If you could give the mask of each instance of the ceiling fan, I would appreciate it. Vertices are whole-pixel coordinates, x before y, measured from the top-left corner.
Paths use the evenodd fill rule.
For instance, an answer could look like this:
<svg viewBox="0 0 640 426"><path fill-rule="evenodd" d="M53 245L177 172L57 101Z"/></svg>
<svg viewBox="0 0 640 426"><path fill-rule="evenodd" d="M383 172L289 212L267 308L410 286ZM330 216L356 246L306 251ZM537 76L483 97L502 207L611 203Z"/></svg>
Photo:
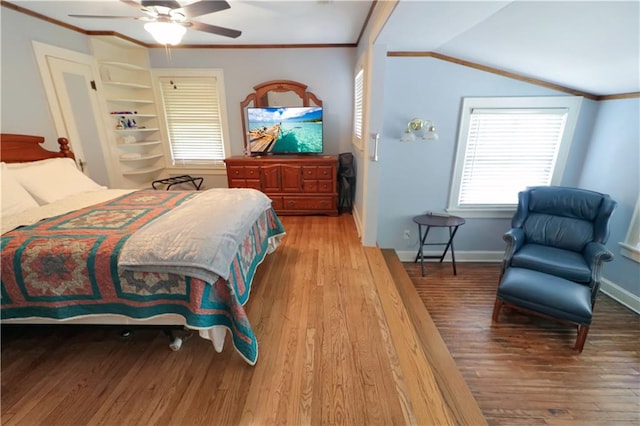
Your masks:
<svg viewBox="0 0 640 426"><path fill-rule="evenodd" d="M135 17L129 16L95 15L72 14L68 16L79 18L120 19L130 19L146 21L145 28L154 38L158 43L175 45L179 44L187 28L233 38L241 36L241 31L194 21L190 19L230 8L229 2L223 0L219 1L202 0L183 6L176 1L148 0L142 0L140 3L132 0L119 0L143 12L144 16Z"/></svg>

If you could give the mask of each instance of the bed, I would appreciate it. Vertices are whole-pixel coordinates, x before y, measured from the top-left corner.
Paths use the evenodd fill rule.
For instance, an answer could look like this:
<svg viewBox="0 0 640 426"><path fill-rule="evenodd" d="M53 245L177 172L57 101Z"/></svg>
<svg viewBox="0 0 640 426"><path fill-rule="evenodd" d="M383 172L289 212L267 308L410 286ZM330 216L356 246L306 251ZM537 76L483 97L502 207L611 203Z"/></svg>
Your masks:
<svg viewBox="0 0 640 426"><path fill-rule="evenodd" d="M2 162L1 317L2 323L49 324L54 323L151 325L177 325L198 331L199 335L211 341L218 352L222 351L227 330L236 350L252 366L258 359L258 343L243 307L249 298L256 269L268 253L275 251L285 232L268 199L259 190L213 189L201 191L116 190L100 187L77 170L67 140L59 138L60 152L47 151L40 146L44 138L31 136L2 134L1 153Z"/></svg>

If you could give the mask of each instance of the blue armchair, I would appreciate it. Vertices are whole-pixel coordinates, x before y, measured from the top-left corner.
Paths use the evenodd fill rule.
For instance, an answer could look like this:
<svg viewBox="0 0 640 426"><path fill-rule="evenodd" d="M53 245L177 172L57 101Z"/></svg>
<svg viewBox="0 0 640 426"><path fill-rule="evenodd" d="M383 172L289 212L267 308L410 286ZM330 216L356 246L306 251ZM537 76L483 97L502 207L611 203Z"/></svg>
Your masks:
<svg viewBox="0 0 640 426"><path fill-rule="evenodd" d="M609 222L617 203L608 195L576 188L552 186L530 187L519 193L519 201L517 210L512 220L512 228L502 237L507 244L502 265L502 274L509 267L515 267L535 270L589 286L593 304L600 285L600 276L603 262L613 260L613 254L604 247L609 235Z"/></svg>
<svg viewBox="0 0 640 426"><path fill-rule="evenodd" d="M581 351L592 319L592 312L599 289L602 264L613 259L613 255L604 247L609 235L609 221L617 203L605 194L575 188L552 186L530 187L519 193L518 207L511 223L512 227L503 237L507 244L503 260L501 276L492 320L497 321L500 308L505 303L528 311L577 324L579 333L574 349Z"/></svg>

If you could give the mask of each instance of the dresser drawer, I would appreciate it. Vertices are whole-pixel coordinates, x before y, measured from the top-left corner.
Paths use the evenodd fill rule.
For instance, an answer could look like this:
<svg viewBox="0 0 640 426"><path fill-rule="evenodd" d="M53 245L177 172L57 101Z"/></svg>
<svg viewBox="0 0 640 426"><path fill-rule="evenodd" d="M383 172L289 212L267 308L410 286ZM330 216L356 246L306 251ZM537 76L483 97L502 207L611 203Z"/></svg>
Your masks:
<svg viewBox="0 0 640 426"><path fill-rule="evenodd" d="M306 193L317 193L318 191L319 186L317 180L303 180L303 191Z"/></svg>
<svg viewBox="0 0 640 426"><path fill-rule="evenodd" d="M319 181L318 182L318 192L323 193L331 193L335 191L336 189L334 185L332 180L327 180L325 181L321 180Z"/></svg>
<svg viewBox="0 0 640 426"><path fill-rule="evenodd" d="M242 166L232 166L228 165L227 168L227 172L228 178L229 180L234 179L242 179L246 177L245 174L245 168Z"/></svg>
<svg viewBox="0 0 640 426"><path fill-rule="evenodd" d="M283 208L283 198L280 196L272 196L267 194L271 200L272 202L272 206L276 211L284 209Z"/></svg>
<svg viewBox="0 0 640 426"><path fill-rule="evenodd" d="M302 173L303 179L317 179L317 175L318 175L317 171L318 167L316 166L303 166L302 169Z"/></svg>
<svg viewBox="0 0 640 426"><path fill-rule="evenodd" d="M244 178L251 179L259 179L260 171L259 166L227 166L227 174L229 179L240 179Z"/></svg>
<svg viewBox="0 0 640 426"><path fill-rule="evenodd" d="M288 197L283 197L283 208L287 210L323 210L334 209L334 198L329 196L325 197L306 197L302 196L298 197Z"/></svg>
<svg viewBox="0 0 640 426"><path fill-rule="evenodd" d="M235 179L229 178L228 181L228 187L231 188L245 188L246 186L246 180L244 179Z"/></svg>
<svg viewBox="0 0 640 426"><path fill-rule="evenodd" d="M244 166L244 170L245 176L248 179L260 179L260 170L259 166Z"/></svg>
<svg viewBox="0 0 640 426"><path fill-rule="evenodd" d="M333 167L329 166L318 166L317 169L317 178L320 179L332 179L334 178L336 173L335 172Z"/></svg>
<svg viewBox="0 0 640 426"><path fill-rule="evenodd" d="M252 188L257 190L261 190L261 181L258 179L246 179L246 188Z"/></svg>

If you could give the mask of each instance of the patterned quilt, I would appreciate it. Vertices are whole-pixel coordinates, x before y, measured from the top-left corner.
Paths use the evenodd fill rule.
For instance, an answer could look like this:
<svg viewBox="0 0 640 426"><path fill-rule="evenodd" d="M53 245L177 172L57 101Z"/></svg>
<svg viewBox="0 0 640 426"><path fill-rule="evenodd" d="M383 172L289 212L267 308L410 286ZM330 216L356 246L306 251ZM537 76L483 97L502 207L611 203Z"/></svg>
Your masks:
<svg viewBox="0 0 640 426"><path fill-rule="evenodd" d="M195 278L164 273L119 271L117 265L118 254L126 240L140 227L169 211L198 193L191 192L142 190L131 193L110 201L49 219L3 234L0 245L1 253L1 319L37 317L55 319L66 319L89 315L116 314L138 319L169 313L183 315L188 326L199 329L222 325L231 330L234 346L249 363L254 364L257 358L257 341L243 307L249 297L252 279L258 265L285 232L273 209L266 210L252 226L233 260L229 280L219 278L215 283L207 283Z"/></svg>

